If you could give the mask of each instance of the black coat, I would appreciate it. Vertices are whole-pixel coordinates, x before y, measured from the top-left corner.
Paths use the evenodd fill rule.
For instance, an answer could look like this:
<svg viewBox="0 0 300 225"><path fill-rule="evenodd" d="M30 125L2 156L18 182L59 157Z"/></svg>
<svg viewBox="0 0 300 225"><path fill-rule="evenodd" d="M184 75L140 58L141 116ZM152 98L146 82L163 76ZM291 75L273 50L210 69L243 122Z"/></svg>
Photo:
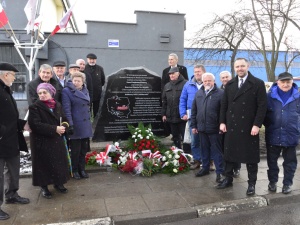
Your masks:
<svg viewBox="0 0 300 225"><path fill-rule="evenodd" d="M260 160L259 135L253 136L251 134L251 130L254 125L261 127L262 123L263 123L267 108L267 96L265 86L263 81L255 77L248 71L248 76L242 87L238 89L238 76L227 82L222 101L220 116L220 123L225 123L227 130L225 134L224 147L224 157L226 161L245 163L258 163Z"/></svg>
<svg viewBox="0 0 300 225"><path fill-rule="evenodd" d="M163 90L165 85L170 81L170 78L168 73L171 68L170 66L168 67L163 70L161 82L161 89ZM179 73L185 78L183 79L189 80L188 77L187 68L185 66L177 65L178 69L179 69Z"/></svg>
<svg viewBox="0 0 300 225"><path fill-rule="evenodd" d="M176 81L171 81L166 84L163 91L162 100L162 116L166 116L167 118L167 122L173 123L186 122L182 120L181 121L179 110L179 101L184 84L188 81L184 79L182 75L180 75Z"/></svg>
<svg viewBox="0 0 300 225"><path fill-rule="evenodd" d="M4 83L0 78L0 158L7 158L17 156L19 153L19 151L28 151L24 136L23 135L23 128L26 121L19 119L19 115L16 103L11 93L10 87L4 84Z"/></svg>
<svg viewBox="0 0 300 225"><path fill-rule="evenodd" d="M66 121L62 111L62 107L60 103L56 103L56 107L52 112L44 103L38 100L34 104L29 107L29 116L28 121L32 131L30 135L30 141L32 157L32 177L34 186L40 186L52 184L65 184L69 178L69 172L66 148L63 137L56 133L56 129L60 124L60 118L62 118L62 122Z"/></svg>
<svg viewBox="0 0 300 225"><path fill-rule="evenodd" d="M90 96L91 100L92 101L96 101L100 100L102 91L102 86L104 86L105 82L105 76L104 72L103 67L100 66L96 64L95 66L86 65L84 72L86 76L87 86L88 90L90 90L89 87L89 83L92 83L92 96ZM90 78L91 80L91 81L89 80Z"/></svg>
<svg viewBox="0 0 300 225"><path fill-rule="evenodd" d="M38 100L37 88L39 84L45 82L38 76L33 80L28 83L27 88L27 95L28 105L30 105L34 103ZM51 78L50 80L50 84L55 87L56 90L55 99L56 100L61 103L62 101L61 97L62 89L63 89L59 82L55 78Z"/></svg>
<svg viewBox="0 0 300 225"><path fill-rule="evenodd" d="M200 132L208 133L213 134L219 133L219 125L220 125L219 121L221 102L223 94L223 90L217 88L216 84L213 89L206 96L203 85L200 90L196 92L192 107L191 118L191 128L196 128Z"/></svg>

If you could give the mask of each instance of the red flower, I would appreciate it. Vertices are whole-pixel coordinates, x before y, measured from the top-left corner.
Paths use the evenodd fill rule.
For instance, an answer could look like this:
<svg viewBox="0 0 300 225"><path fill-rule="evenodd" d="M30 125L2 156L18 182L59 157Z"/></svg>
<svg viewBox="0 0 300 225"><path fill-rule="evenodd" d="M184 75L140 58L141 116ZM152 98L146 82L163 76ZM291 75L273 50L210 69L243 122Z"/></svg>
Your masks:
<svg viewBox="0 0 300 225"><path fill-rule="evenodd" d="M139 146L138 149L139 150L141 151L142 150L142 146Z"/></svg>

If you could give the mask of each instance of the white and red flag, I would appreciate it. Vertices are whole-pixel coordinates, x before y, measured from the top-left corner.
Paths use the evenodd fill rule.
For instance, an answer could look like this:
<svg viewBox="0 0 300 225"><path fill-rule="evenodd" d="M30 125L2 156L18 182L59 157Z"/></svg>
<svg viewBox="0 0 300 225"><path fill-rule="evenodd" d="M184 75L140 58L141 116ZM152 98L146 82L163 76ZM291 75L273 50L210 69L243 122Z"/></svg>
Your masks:
<svg viewBox="0 0 300 225"><path fill-rule="evenodd" d="M77 1L74 2L74 3L65 14L61 20L58 25L57 24L54 30L53 30L51 34L52 36L56 34L60 29L65 28L66 28L71 16L72 16L72 11Z"/></svg>
<svg viewBox="0 0 300 225"><path fill-rule="evenodd" d="M5 26L8 22L8 19L4 10L0 2L0 28Z"/></svg>
<svg viewBox="0 0 300 225"><path fill-rule="evenodd" d="M28 1L24 9L26 16L28 20L28 23L25 29L27 30L27 34L29 34L30 30L33 30L34 26L35 20L37 9L37 0L28 0Z"/></svg>

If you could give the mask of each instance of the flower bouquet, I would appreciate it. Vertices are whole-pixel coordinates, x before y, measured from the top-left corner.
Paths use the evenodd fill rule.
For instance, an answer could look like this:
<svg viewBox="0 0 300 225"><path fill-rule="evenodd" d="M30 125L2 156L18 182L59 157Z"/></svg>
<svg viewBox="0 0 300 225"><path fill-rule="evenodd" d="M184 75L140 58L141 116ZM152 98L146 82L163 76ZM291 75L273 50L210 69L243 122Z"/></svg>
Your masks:
<svg viewBox="0 0 300 225"><path fill-rule="evenodd" d="M187 154L186 154L182 151L184 150L178 149L174 146L172 146L170 150L171 151L165 151L162 155L161 159L162 165L162 173L164 173L172 175L176 175L176 174L185 172L190 170L190 160L191 162L193 158L191 155Z"/></svg>

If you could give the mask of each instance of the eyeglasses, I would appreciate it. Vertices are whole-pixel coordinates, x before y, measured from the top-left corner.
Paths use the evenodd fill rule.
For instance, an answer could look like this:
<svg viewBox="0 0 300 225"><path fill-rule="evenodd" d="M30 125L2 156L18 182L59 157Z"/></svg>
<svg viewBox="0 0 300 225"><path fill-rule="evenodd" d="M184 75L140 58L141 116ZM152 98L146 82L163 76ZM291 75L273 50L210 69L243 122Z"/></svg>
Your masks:
<svg viewBox="0 0 300 225"><path fill-rule="evenodd" d="M9 74L13 76L14 77L15 77L15 73L11 72L7 72L7 74Z"/></svg>
<svg viewBox="0 0 300 225"><path fill-rule="evenodd" d="M44 95L48 94L48 92L46 91L42 91L37 93L39 95L45 94Z"/></svg>

